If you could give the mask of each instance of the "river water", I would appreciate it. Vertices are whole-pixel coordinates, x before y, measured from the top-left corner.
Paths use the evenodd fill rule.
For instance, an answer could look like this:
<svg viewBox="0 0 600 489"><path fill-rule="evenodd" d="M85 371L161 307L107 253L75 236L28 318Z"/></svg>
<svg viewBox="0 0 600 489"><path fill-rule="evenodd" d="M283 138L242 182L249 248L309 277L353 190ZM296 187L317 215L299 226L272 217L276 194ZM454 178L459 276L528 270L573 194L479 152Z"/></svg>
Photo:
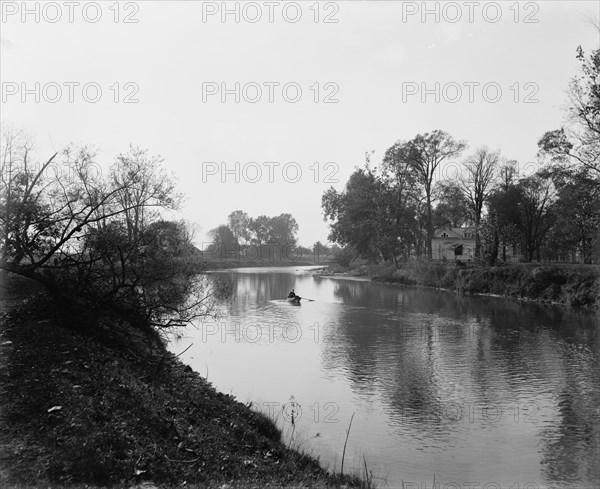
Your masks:
<svg viewBox="0 0 600 489"><path fill-rule="evenodd" d="M200 322L182 331L183 336L170 344L177 354L192 345L181 357L221 390L276 418L290 444L319 457L325 466L339 471L346 433L353 415L344 462L344 471L362 472L365 461L380 488L431 489L435 477L438 489L474 488L478 489L597 488L600 480L600 419L599 318L596 314L491 298L462 297L443 291L391 287L364 281L315 277L307 267L242 269L217 273L232 280L235 295L222 305L222 319ZM6 310L37 289L30 281L0 275L0 311ZM297 307L282 300L293 287L299 295L312 299Z"/></svg>
<svg viewBox="0 0 600 489"><path fill-rule="evenodd" d="M345 456L344 471L363 471L365 462L380 487L430 489L434 481L442 488L491 488L599 487L600 390L598 315L492 298L467 298L443 291L392 287L365 281L316 277L305 267L240 269L218 273L232 278L235 294L224 306L225 315L217 321L199 321L170 346L177 353L192 345L181 357L219 389L276 418L290 444L315 455L328 467L339 471L347 429L353 415ZM282 300L293 287L298 295L315 300L295 306Z"/></svg>

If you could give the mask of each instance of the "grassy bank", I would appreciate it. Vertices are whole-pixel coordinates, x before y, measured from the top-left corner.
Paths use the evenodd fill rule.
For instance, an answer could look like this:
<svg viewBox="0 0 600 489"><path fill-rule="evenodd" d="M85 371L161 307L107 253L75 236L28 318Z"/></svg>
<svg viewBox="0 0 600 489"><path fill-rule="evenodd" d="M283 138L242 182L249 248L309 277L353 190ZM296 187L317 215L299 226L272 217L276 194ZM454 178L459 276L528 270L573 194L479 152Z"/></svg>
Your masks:
<svg viewBox="0 0 600 489"><path fill-rule="evenodd" d="M332 267L329 273L368 277L375 281L412 286L421 286L447 289L461 293L497 295L508 298L580 307L600 308L600 266L595 265L545 264L513 264L491 267L438 262L414 262L404 263L398 270L393 263L388 263L376 265L356 264L348 268Z"/></svg>
<svg viewBox="0 0 600 489"><path fill-rule="evenodd" d="M94 330L78 327L78 331L57 326L49 315L50 303L38 298L0 318L0 487L33 487L94 486L127 487L147 481L163 487L271 487L361 487L360 480L329 475L314 458L287 448L281 441L281 433L272 420L214 389L208 382L166 350L158 337L133 331L124 324L94 321ZM87 321L83 317L72 321Z"/></svg>

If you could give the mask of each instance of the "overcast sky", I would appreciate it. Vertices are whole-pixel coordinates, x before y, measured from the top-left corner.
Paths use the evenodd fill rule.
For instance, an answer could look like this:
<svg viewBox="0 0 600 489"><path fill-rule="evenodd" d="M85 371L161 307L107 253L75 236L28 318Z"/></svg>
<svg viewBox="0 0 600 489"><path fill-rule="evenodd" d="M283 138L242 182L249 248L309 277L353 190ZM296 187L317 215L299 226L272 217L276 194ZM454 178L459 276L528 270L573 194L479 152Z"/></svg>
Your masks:
<svg viewBox="0 0 600 489"><path fill-rule="evenodd" d="M309 245L328 236L320 205L322 193L331 185L341 189L355 167L363 165L365 151L375 150L374 163L397 139L408 139L421 132L440 128L469 143L469 152L483 143L525 166L535 160L537 139L547 130L559 127L564 117L565 90L571 77L577 73L576 47L581 44L588 51L599 45L598 33L587 20L598 15L600 1L483 2L408 2L392 1L284 2L226 2L230 12L223 17L223 2L166 1L108 2L27 2L28 13L23 13L23 2L2 1L1 36L2 122L27 130L34 139L40 160L71 142L97 146L101 163L108 165L132 143L161 155L177 177L179 189L187 195L182 217L201 225L202 235L225 221L232 210L242 209L252 216L290 213L298 220L300 244ZM222 162L231 172L221 173ZM228 89L223 103L221 89Z"/></svg>

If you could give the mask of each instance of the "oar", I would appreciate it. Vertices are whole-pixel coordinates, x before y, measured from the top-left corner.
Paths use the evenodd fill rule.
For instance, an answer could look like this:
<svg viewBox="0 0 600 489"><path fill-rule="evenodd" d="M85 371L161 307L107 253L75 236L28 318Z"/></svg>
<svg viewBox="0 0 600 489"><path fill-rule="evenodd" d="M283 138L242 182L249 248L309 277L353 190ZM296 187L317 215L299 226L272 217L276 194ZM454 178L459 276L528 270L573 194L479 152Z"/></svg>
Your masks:
<svg viewBox="0 0 600 489"><path fill-rule="evenodd" d="M301 300L304 300L314 302L315 300L304 297L300 297Z"/></svg>

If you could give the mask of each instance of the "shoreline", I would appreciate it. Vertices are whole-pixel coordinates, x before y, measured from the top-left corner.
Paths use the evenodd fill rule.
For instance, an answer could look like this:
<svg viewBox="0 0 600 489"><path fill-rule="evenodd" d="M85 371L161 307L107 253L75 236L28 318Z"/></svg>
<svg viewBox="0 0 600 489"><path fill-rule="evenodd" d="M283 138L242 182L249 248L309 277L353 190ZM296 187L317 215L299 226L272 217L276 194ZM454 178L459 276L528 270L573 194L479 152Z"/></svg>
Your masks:
<svg viewBox="0 0 600 489"><path fill-rule="evenodd" d="M595 284L596 292L590 291L592 298L588 297L582 301L576 297L569 302L551 299L543 296L531 297L514 293L501 293L477 290L483 284L461 283L454 283L453 287L444 286L439 284L427 284L419 283L414 279L409 283L400 281L394 276L395 268L391 272L389 267L381 274L377 272L378 267L370 267L363 265L354 268L348 267L343 270L331 270L331 266L336 267L335 263L320 264L305 262L291 264L287 262L276 262L272 263L260 262L239 262L232 266L228 263L220 262L228 266L205 271L208 273L241 268L255 268L309 266L318 267L311 271L313 276L341 280L366 281L383 284L395 287L412 287L443 291L477 297L488 297L525 303L542 304L565 307L572 307L593 310L600 310L600 265L575 265L570 270L585 269L595 274ZM420 266L426 267L430 265L453 270L484 273L500 269L538 269L569 270L569 265L559 264L510 264L497 267L484 266L456 267L450 263L445 264L432 262L422 262ZM505 283L506 286L516 286L520 284L514 283ZM402 266L397 270L403 270Z"/></svg>
<svg viewBox="0 0 600 489"><path fill-rule="evenodd" d="M38 296L0 316L0 483L4 487L90 487L130 487L145 483L147 488L182 486L216 488L226 484L228 488L367 487L357 476L333 474L324 469L319 460L284 443L282 433L273 420L228 394L221 393L209 382L167 349L164 341L114 321L94 322L94 330L87 330L78 316L67 329L53 322L49 301Z"/></svg>
<svg viewBox="0 0 600 489"><path fill-rule="evenodd" d="M571 268L564 265L542 264L514 264L497 267L464 267L447 264L427 262L413 262L397 269L393 266L370 266L349 267L344 271L323 271L314 275L326 278L366 280L399 288L411 287L445 291L461 295L489 297L526 303L532 303L591 310L596 311L600 310L600 265L577 265ZM541 278L547 279L551 277L547 284L543 284ZM437 275L430 273L432 268L436 269Z"/></svg>

